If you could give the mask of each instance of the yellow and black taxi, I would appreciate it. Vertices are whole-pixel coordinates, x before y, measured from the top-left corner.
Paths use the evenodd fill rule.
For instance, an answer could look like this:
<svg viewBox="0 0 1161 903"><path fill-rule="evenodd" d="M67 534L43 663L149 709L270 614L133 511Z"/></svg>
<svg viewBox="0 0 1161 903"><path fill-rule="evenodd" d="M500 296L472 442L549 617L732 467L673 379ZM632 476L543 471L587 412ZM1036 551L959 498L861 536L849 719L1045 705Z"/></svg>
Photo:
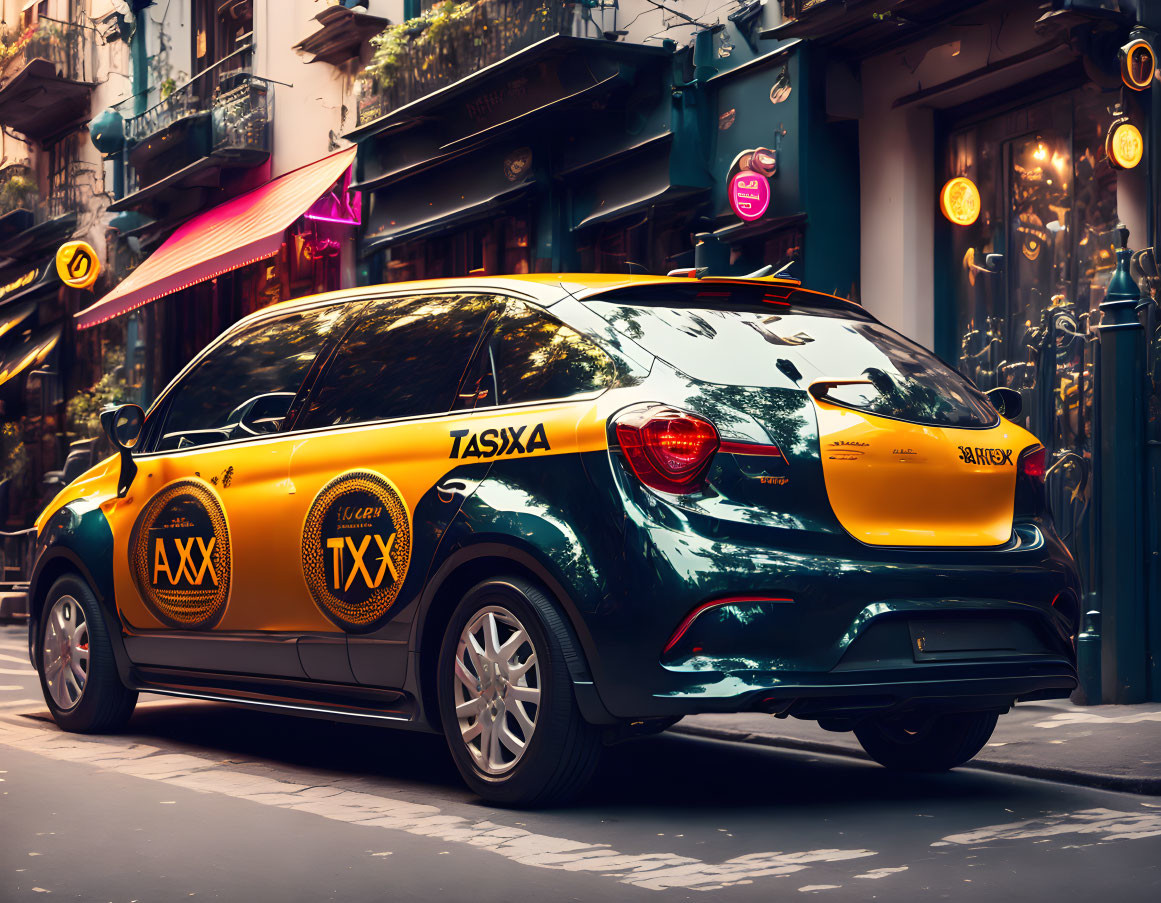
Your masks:
<svg viewBox="0 0 1161 903"><path fill-rule="evenodd" d="M827 730L853 730L871 756L888 767L941 771L971 759L1015 701L1067 696L1073 688L1079 578L1045 506L1045 449L1017 423L1019 395L1006 389L984 395L954 370L853 303L784 280L558 275L425 281L363 288L274 305L235 324L185 367L146 414L133 404L105 413L106 430L118 453L67 487L38 520L38 556L31 585L30 652L54 718L65 730L102 731L124 725L141 691L444 733L463 777L478 794L502 804L541 804L573 794L592 773L603 743L663 728L690 712L754 711L816 720Z"/></svg>

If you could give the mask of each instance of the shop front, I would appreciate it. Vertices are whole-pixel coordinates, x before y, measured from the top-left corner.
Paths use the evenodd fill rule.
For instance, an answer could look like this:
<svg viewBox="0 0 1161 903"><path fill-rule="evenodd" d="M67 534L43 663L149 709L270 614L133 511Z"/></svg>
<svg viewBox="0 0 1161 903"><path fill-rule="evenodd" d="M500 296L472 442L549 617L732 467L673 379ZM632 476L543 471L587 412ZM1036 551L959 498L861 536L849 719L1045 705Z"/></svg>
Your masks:
<svg viewBox="0 0 1161 903"><path fill-rule="evenodd" d="M556 35L516 52L487 69L372 119L349 136L359 142L359 184L365 199L365 224L360 248L369 282L435 277L566 271L582 268L614 272L664 272L690 259L692 223L711 180L699 149L690 143L695 133L680 127L683 100L674 96L674 55L670 49Z"/></svg>
<svg viewBox="0 0 1161 903"><path fill-rule="evenodd" d="M233 322L271 303L353 285L355 232L361 219L357 195L351 192L351 172L355 151L352 147L287 174L188 220L109 292L77 315L76 326L81 335L113 331L132 352L123 369L127 385L146 405L196 353Z"/></svg>
<svg viewBox="0 0 1161 903"><path fill-rule="evenodd" d="M899 4L894 24L867 10L842 14L804 8L771 35L803 37L826 51L823 75L829 87L857 72L861 86L850 114L858 121L859 207L847 206L860 223L862 301L874 314L934 348L985 390L1000 386L1016 389L1023 400L1019 419L1048 449L1047 488L1057 527L1077 561L1084 585L1082 633L1079 638L1084 701L1131 702L1161 698L1161 599L1157 446L1149 444L1161 408L1155 254L1136 255L1131 271L1141 293L1120 275L1109 294L1126 225L1131 248L1148 248L1158 241L1158 163L1156 34L1123 4L975 2L960 7L914 0Z"/></svg>

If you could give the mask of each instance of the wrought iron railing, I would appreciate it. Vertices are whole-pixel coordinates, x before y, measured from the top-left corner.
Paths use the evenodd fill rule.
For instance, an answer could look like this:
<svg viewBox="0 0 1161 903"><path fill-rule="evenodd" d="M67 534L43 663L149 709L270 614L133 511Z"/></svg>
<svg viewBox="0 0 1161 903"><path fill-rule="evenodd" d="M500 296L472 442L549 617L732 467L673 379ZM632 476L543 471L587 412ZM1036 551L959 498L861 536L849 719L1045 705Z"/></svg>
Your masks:
<svg viewBox="0 0 1161 903"><path fill-rule="evenodd" d="M89 26L42 17L35 23L25 28L11 26L0 33L0 86L10 80L34 59L44 59L54 64L59 75L67 80L85 82L90 81L93 67L91 59L96 32Z"/></svg>
<svg viewBox="0 0 1161 903"><path fill-rule="evenodd" d="M129 143L135 143L164 130L183 118L210 112L220 95L229 93L249 79L253 79L253 46L246 46L229 55L179 86L167 87L165 83L151 87L147 100L150 105L143 113L126 119L125 134ZM130 101L123 101L119 107L123 108Z"/></svg>
<svg viewBox="0 0 1161 903"><path fill-rule="evenodd" d="M460 3L447 2L406 23L390 27L371 41L375 48L371 62L357 81L358 125L364 125L397 108L432 93L545 38L558 34L571 34L578 20L577 4L563 0L470 0Z"/></svg>

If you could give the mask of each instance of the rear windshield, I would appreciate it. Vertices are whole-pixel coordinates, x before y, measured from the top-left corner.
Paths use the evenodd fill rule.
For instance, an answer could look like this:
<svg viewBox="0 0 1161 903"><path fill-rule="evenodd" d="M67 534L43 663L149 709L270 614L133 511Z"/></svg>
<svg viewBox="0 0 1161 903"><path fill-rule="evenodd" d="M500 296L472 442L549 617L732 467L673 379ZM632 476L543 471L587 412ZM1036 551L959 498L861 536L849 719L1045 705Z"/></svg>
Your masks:
<svg viewBox="0 0 1161 903"><path fill-rule="evenodd" d="M929 351L879 323L853 305L812 301L806 293L791 294L789 302L753 300L753 291L725 291L715 285L710 305L692 285L690 291L668 288L635 289L587 299L585 304L625 336L694 379L717 384L804 389L820 378L851 378L867 382L832 388L827 395L833 402L875 414L918 423L958 427L987 427L998 420L994 408L974 386Z"/></svg>

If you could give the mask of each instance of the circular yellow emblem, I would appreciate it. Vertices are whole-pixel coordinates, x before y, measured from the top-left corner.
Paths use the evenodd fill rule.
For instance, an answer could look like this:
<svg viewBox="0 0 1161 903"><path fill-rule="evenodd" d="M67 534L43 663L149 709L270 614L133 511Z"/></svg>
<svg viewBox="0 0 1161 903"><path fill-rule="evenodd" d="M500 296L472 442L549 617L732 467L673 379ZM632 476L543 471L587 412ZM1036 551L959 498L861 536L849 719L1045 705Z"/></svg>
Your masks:
<svg viewBox="0 0 1161 903"><path fill-rule="evenodd" d="M192 480L180 480L162 489L148 502L134 526L129 542L130 572L145 605L163 623L173 628L208 629L216 625L224 614L229 595L231 576L231 553L229 532L222 506L214 494L205 484Z"/></svg>
<svg viewBox="0 0 1161 903"><path fill-rule="evenodd" d="M55 262L58 275L65 284L75 289L87 289L95 283L100 271L100 264L96 253L91 244L78 240L69 242L61 246L56 255Z"/></svg>
<svg viewBox="0 0 1161 903"><path fill-rule="evenodd" d="M1107 152L1112 163L1120 169L1130 169L1135 167L1142 161L1144 148L1142 134L1135 124L1127 121L1123 121L1113 126L1107 141Z"/></svg>
<svg viewBox="0 0 1161 903"><path fill-rule="evenodd" d="M370 630L377 625L395 603L407 573L412 544L410 515L395 485L379 474L368 471L353 471L336 477L321 490L309 510L303 530L302 553L304 579L314 600L324 614L341 629L354 632Z"/></svg>
<svg viewBox="0 0 1161 903"><path fill-rule="evenodd" d="M940 195L940 208L945 217L954 224L964 226L972 225L977 219L981 210L981 199L977 186L968 178L960 176L951 179L944 185Z"/></svg>

